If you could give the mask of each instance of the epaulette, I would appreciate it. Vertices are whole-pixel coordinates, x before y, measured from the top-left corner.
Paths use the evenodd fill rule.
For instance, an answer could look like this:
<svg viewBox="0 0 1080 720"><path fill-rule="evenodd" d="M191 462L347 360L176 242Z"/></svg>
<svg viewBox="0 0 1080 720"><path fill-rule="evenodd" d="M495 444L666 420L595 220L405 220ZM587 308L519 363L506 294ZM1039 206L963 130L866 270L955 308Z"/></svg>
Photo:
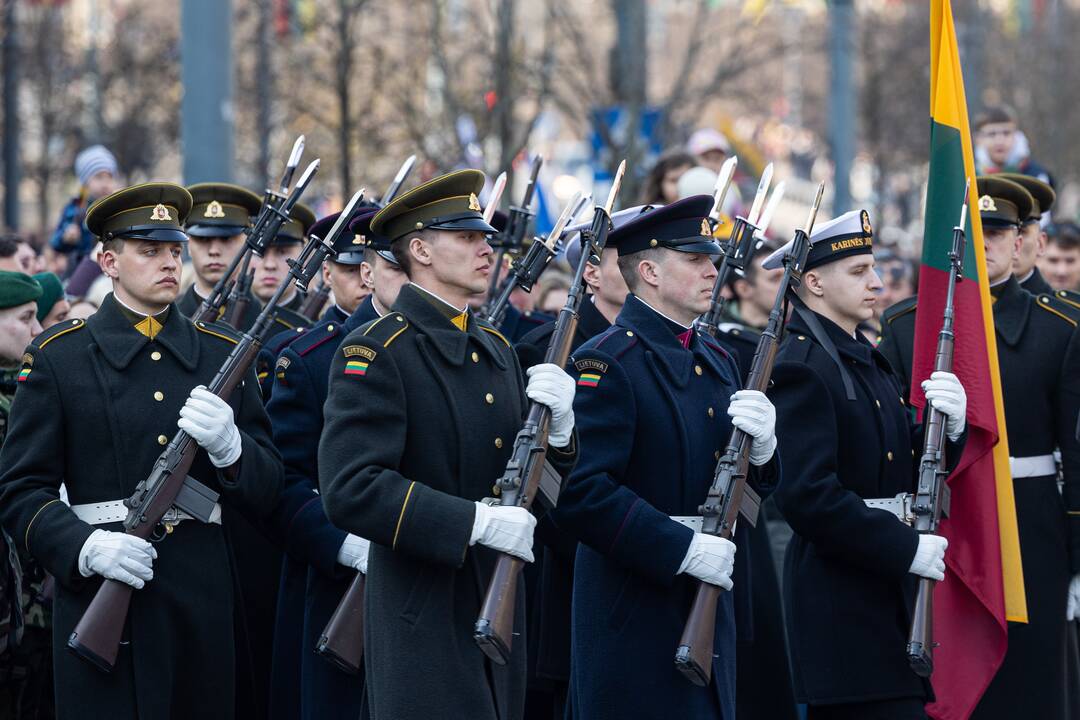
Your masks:
<svg viewBox="0 0 1080 720"><path fill-rule="evenodd" d="M914 312L917 308L917 296L911 296L892 305L882 313L882 321L890 324L897 318L910 312Z"/></svg>
<svg viewBox="0 0 1080 720"><path fill-rule="evenodd" d="M512 347L512 345L506 337L501 333L497 330L484 324L479 324L478 327L482 330L497 337L508 347Z"/></svg>
<svg viewBox="0 0 1080 720"><path fill-rule="evenodd" d="M70 320L58 323L54 325L32 339L30 345L39 349L43 348L49 343L61 336L75 331L85 327L85 320L80 318L76 318Z"/></svg>
<svg viewBox="0 0 1080 720"><path fill-rule="evenodd" d="M280 341L271 345L268 343L265 347L276 356L283 350L298 340L307 333L308 328L296 328L292 333L279 333L282 337Z"/></svg>
<svg viewBox="0 0 1080 720"><path fill-rule="evenodd" d="M1052 295L1046 294L1040 294L1035 297L1037 301L1035 305L1048 312L1061 318L1075 328L1078 324L1077 320L1071 318L1064 308L1060 309L1054 306L1057 301Z"/></svg>
<svg viewBox="0 0 1080 720"><path fill-rule="evenodd" d="M1060 301L1080 310L1080 294L1065 290L1058 290L1054 292L1054 296Z"/></svg>
<svg viewBox="0 0 1080 720"><path fill-rule="evenodd" d="M226 341L234 345L239 343L242 336L234 329L227 324L214 322L212 323L207 323L200 321L194 321L193 323L197 330L204 333Z"/></svg>
<svg viewBox="0 0 1080 720"><path fill-rule="evenodd" d="M399 312L395 312L386 315L374 321L366 327L363 336L371 338L385 347L389 347L391 343L409 327L409 323L403 314Z"/></svg>
<svg viewBox="0 0 1080 720"><path fill-rule="evenodd" d="M604 345L604 352L616 360L632 347L637 344L638 340L633 331L617 326L612 326L601 335L600 338L593 347L598 350Z"/></svg>
<svg viewBox="0 0 1080 720"><path fill-rule="evenodd" d="M289 346L298 356L304 356L340 335L343 323L335 322L315 326Z"/></svg>

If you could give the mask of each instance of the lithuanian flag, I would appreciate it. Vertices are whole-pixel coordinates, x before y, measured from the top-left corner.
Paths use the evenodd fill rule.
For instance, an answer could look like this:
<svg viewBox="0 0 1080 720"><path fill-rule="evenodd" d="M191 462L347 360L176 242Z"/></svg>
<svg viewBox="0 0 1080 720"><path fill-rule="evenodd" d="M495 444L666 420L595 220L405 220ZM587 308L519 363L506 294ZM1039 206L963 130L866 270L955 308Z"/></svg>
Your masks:
<svg viewBox="0 0 1080 720"><path fill-rule="evenodd" d="M946 580L937 585L934 598L935 668L932 680L938 701L927 708L931 716L940 720L967 719L1002 662L1007 646L1007 621L1027 621L1001 386L982 232L978 210L969 213L962 282L956 286L954 371L966 389L968 440L961 461L950 477L951 516L943 520L940 532L949 539ZM947 288L952 229L959 219L966 179L971 179L969 207L978 208L973 152L955 30L949 0L931 0L931 151L912 369L912 403L921 408L926 403L919 383L932 372Z"/></svg>

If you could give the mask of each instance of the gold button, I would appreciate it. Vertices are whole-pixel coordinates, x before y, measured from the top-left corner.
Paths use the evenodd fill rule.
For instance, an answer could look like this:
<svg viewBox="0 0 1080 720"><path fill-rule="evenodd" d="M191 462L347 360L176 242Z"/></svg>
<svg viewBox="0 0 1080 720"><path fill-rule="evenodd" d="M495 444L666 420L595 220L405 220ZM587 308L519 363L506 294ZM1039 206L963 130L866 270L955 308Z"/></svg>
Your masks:
<svg viewBox="0 0 1080 720"><path fill-rule="evenodd" d="M803 335L800 335L796 337L799 341L803 341L807 338Z"/></svg>
<svg viewBox="0 0 1080 720"><path fill-rule="evenodd" d="M881 408L881 404L879 400L875 399L875 401L876 407L880 409Z"/></svg>
<svg viewBox="0 0 1080 720"><path fill-rule="evenodd" d="M714 417L714 410L711 406L707 409L707 413L710 418Z"/></svg>
<svg viewBox="0 0 1080 720"><path fill-rule="evenodd" d="M499 485L495 484L492 488L492 493L494 497L498 497L501 493L501 489Z"/></svg>
<svg viewBox="0 0 1080 720"><path fill-rule="evenodd" d="M652 247L656 247L658 245L658 241L656 239L652 239L650 242L650 246Z"/></svg>
<svg viewBox="0 0 1080 720"><path fill-rule="evenodd" d="M698 376L701 376L703 372L701 366L695 364L694 371Z"/></svg>
<svg viewBox="0 0 1080 720"><path fill-rule="evenodd" d="M631 331L626 331L626 335L629 337L633 337L634 333Z"/></svg>
<svg viewBox="0 0 1080 720"><path fill-rule="evenodd" d="M471 358L474 363L478 363L479 359L478 353L474 351L474 352L471 353Z"/></svg>
<svg viewBox="0 0 1080 720"><path fill-rule="evenodd" d="M1039 297L1040 301L1044 304L1048 304L1049 300L1045 297Z"/></svg>
<svg viewBox="0 0 1080 720"><path fill-rule="evenodd" d="M911 452L911 456L914 457L915 455L914 449L912 447Z"/></svg>
<svg viewBox="0 0 1080 720"><path fill-rule="evenodd" d="M165 446L168 442L168 438L164 435L159 435L157 439L159 444Z"/></svg>
<svg viewBox="0 0 1080 720"><path fill-rule="evenodd" d="M153 351L150 356L153 361L159 361L161 358L161 353L158 351Z"/></svg>
<svg viewBox="0 0 1080 720"><path fill-rule="evenodd" d="M893 455L892 451L888 451L887 454L887 459L890 461L892 461L894 456Z"/></svg>
<svg viewBox="0 0 1080 720"><path fill-rule="evenodd" d="M403 316L398 315L397 317L396 315L396 320L399 322L404 322L404 320Z"/></svg>
<svg viewBox="0 0 1080 720"><path fill-rule="evenodd" d="M716 450L714 454L714 458L717 460L719 460L721 455L719 450Z"/></svg>
<svg viewBox="0 0 1080 720"><path fill-rule="evenodd" d="M154 399L159 402L163 401L164 397L164 394L160 391L155 391L153 395Z"/></svg>
<svg viewBox="0 0 1080 720"><path fill-rule="evenodd" d="M494 443L496 448L502 448L503 444L503 441L501 437L496 437Z"/></svg>
<svg viewBox="0 0 1080 720"><path fill-rule="evenodd" d="M329 326L328 324L327 330L328 332L332 332L334 329L334 327L331 323Z"/></svg>
<svg viewBox="0 0 1080 720"><path fill-rule="evenodd" d="M494 400L493 394L489 393L488 392L485 396L485 401L489 404L493 404Z"/></svg>

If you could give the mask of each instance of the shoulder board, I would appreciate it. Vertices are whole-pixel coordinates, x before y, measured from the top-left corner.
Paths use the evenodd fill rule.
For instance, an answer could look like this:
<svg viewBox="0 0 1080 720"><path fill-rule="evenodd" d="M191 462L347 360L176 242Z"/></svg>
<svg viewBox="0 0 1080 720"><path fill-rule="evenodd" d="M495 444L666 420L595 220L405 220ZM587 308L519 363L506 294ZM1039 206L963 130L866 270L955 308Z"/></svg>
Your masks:
<svg viewBox="0 0 1080 720"><path fill-rule="evenodd" d="M277 337L271 338L267 343L265 347L270 350L276 355L281 352L284 348L290 346L307 332L308 328L295 328L294 330L280 333Z"/></svg>
<svg viewBox="0 0 1080 720"><path fill-rule="evenodd" d="M304 356L328 342L340 336L342 329L342 323L336 321L331 323L321 323L309 329L287 346L299 356Z"/></svg>
<svg viewBox="0 0 1080 720"><path fill-rule="evenodd" d="M1054 294L1058 300L1080 310L1080 294L1071 291L1063 290L1057 290Z"/></svg>
<svg viewBox="0 0 1080 720"><path fill-rule="evenodd" d="M882 321L890 323L898 317L917 310L917 296L912 296L896 303L885 310L882 315Z"/></svg>
<svg viewBox="0 0 1080 720"><path fill-rule="evenodd" d="M197 321L193 323L197 330L201 332L218 338L226 341L234 345L239 343L241 337L237 331L223 323L206 323L201 321Z"/></svg>
<svg viewBox="0 0 1080 720"><path fill-rule="evenodd" d="M815 344L810 337L804 334L792 333L788 333L785 338L778 353L777 362L786 361L805 361L808 357Z"/></svg>
<svg viewBox="0 0 1080 720"><path fill-rule="evenodd" d="M616 359L620 357L637 343L638 339L632 331L620 326L611 326L603 335L599 336L597 342L592 346L598 350L603 346L603 351L607 354Z"/></svg>
<svg viewBox="0 0 1080 720"><path fill-rule="evenodd" d="M712 338L704 334L699 334L704 344L709 347L719 352L725 358L733 359L729 351L724 348Z"/></svg>
<svg viewBox="0 0 1080 720"><path fill-rule="evenodd" d="M1078 324L1078 321L1069 316L1067 308L1055 307L1057 303L1052 295L1040 294L1036 298L1036 306L1060 318L1075 328Z"/></svg>
<svg viewBox="0 0 1080 720"><path fill-rule="evenodd" d="M512 347L512 346L508 339L496 329L487 326L481 323L478 327L482 330L499 338L507 347Z"/></svg>
<svg viewBox="0 0 1080 720"><path fill-rule="evenodd" d="M395 339L409 327L409 323L403 314L399 312L395 312L386 315L372 322L363 332L363 336L369 337L378 342L384 347L388 347Z"/></svg>
<svg viewBox="0 0 1080 720"><path fill-rule="evenodd" d="M38 349L43 348L49 343L61 336L75 331L85 327L85 319L77 318L65 322L57 323L34 338L32 340L30 344Z"/></svg>

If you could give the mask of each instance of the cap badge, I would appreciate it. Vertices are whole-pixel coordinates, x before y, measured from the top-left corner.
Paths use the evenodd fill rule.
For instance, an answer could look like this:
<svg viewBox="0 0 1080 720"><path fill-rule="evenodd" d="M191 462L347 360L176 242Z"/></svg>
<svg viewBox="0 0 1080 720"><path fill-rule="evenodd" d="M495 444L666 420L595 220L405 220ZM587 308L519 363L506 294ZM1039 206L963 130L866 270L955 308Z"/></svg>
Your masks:
<svg viewBox="0 0 1080 720"><path fill-rule="evenodd" d="M979 209L981 212L992 211L997 211L997 208L993 198L989 195L984 195L979 198Z"/></svg>
<svg viewBox="0 0 1080 720"><path fill-rule="evenodd" d="M150 220L153 221L171 221L172 219L168 207L160 203L154 207Z"/></svg>
<svg viewBox="0 0 1080 720"><path fill-rule="evenodd" d="M709 224L708 219L703 218L701 222L700 233L701 236L712 237L713 234Z"/></svg>
<svg viewBox="0 0 1080 720"><path fill-rule="evenodd" d="M871 225L868 213L866 210L862 210L860 216L861 220L862 228L864 232L868 236L873 234Z"/></svg>
<svg viewBox="0 0 1080 720"><path fill-rule="evenodd" d="M352 245L366 245L366 239L364 235L360 234L354 234L354 237L352 241Z"/></svg>
<svg viewBox="0 0 1080 720"><path fill-rule="evenodd" d="M206 218L224 218L225 214L222 205L217 200L213 200L208 205L203 216Z"/></svg>
<svg viewBox="0 0 1080 720"><path fill-rule="evenodd" d="M468 209L472 211L476 211L478 212L482 210L482 208L477 197L476 193L470 193Z"/></svg>

